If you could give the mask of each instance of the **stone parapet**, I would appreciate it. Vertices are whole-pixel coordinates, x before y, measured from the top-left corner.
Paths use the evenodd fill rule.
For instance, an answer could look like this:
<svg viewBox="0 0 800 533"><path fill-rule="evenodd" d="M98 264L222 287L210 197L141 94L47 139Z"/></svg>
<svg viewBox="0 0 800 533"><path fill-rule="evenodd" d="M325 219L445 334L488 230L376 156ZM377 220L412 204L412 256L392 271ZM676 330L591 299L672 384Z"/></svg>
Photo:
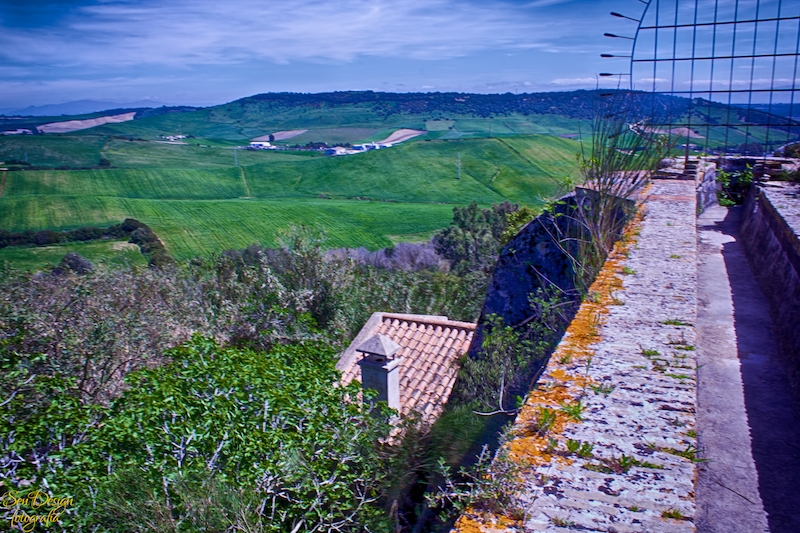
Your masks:
<svg viewBox="0 0 800 533"><path fill-rule="evenodd" d="M696 462L698 458L695 428L696 384L695 342L696 298L696 184L692 181L655 179L649 188L639 214L604 266L562 340L519 413L504 448L507 459L520 465L524 489L513 496L515 516L500 516L476 512L463 514L455 528L464 533L513 531L682 532L694 531Z"/></svg>
<svg viewBox="0 0 800 533"><path fill-rule="evenodd" d="M796 390L800 393L800 330L797 326L797 314L800 307L800 184L780 182L767 182L753 188L745 201L741 230L741 240L761 291L767 298L782 352L791 366L791 380Z"/></svg>

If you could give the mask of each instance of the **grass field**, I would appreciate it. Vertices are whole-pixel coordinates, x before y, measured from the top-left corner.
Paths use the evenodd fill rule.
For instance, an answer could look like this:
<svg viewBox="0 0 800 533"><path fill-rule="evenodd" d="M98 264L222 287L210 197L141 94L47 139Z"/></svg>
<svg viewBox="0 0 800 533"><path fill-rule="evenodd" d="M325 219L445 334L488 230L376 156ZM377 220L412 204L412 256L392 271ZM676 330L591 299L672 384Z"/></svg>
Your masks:
<svg viewBox="0 0 800 533"><path fill-rule="evenodd" d="M326 233L328 247L367 247L374 249L388 246L399 240L417 240L448 224L452 217L452 205L311 199L251 200L165 200L131 199L107 197L28 196L0 199L0 227L14 231L29 229L73 229L84 225L107 226L119 222L127 216L146 222L162 238L171 254L180 260L233 248L241 248L256 242L269 246L277 246L280 232L294 226L307 225L319 227Z"/></svg>
<svg viewBox="0 0 800 533"><path fill-rule="evenodd" d="M292 152L240 152L240 168L225 163L218 148L195 168L190 164L204 148L113 140L103 154L118 168L98 170L50 170L9 172L0 205L0 227L10 230L69 229L85 225L108 226L130 216L153 227L175 258L182 259L258 242L270 246L276 245L279 233L291 226L305 224L325 229L330 247L383 247L399 241L424 239L451 221L453 207L475 201L485 206L506 200L534 206L557 191L557 179L577 173L576 155L579 143L547 135L449 141L408 142L394 147L345 157L324 157ZM460 154L462 167L461 180L457 179L456 161ZM146 157L152 147L153 159ZM155 161L164 166L154 169Z"/></svg>
<svg viewBox="0 0 800 533"><path fill-rule="evenodd" d="M140 252L138 246L130 244L124 241L97 241L99 242L72 243L55 246L35 247L9 247L0 249L0 266L7 262L20 270L36 270L50 265L54 266L60 263L65 254L71 252L77 252L97 265L103 263L110 266L123 265L147 265L147 260Z"/></svg>
<svg viewBox="0 0 800 533"><path fill-rule="evenodd" d="M483 207L506 200L535 207L558 191L558 180L577 174L577 142L551 135L581 130L581 121L549 115L512 115L482 118L469 115L386 113L369 104L275 107L256 99L185 113L163 114L61 135L0 137L0 160L26 160L42 170L9 171L0 204L0 228L11 230L70 229L86 225L109 226L131 216L151 226L178 260L251 244L277 245L279 234L294 225L318 226L328 233L328 247L365 247L375 249L406 240L424 240L451 221L453 207L475 201ZM285 142L292 145L310 142L351 143L382 139L401 127L430 131L417 138L390 148L344 157L325 157L318 151L237 151L235 160L233 147L247 143L252 138L281 130L306 129L310 131ZM68 248L50 247L46 249L5 250L1 257L28 268L36 264L57 263ZM79 249L95 258L115 255L102 242L97 249L86 245ZM189 134L185 144L159 144L159 135ZM100 168L101 159L110 161L110 168ZM456 164L461 159L460 180Z"/></svg>
<svg viewBox="0 0 800 533"><path fill-rule="evenodd" d="M108 138L100 136L46 135L19 135L17 136L0 136L0 161L12 159L22 161L26 160L33 165L37 165L54 167L61 166L82 167L95 166L99 164L103 148Z"/></svg>

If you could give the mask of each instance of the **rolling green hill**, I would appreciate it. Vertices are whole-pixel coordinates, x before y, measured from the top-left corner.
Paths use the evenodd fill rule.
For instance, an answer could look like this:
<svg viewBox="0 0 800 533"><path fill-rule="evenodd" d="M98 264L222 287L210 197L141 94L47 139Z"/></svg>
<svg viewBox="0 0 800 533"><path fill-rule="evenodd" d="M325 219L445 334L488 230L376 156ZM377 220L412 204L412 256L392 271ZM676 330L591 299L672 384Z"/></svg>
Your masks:
<svg viewBox="0 0 800 533"><path fill-rule="evenodd" d="M77 170L52 169L9 172L0 202L0 227L12 231L73 228L88 225L106 226L131 216L151 226L178 260L257 242L275 247L280 232L294 225L316 225L326 230L329 246L382 248L398 241L424 239L450 222L453 207L475 201L484 206L505 200L535 206L558 191L558 179L577 173L576 153L580 145L574 140L542 135L408 142L391 148L342 157L325 157L316 152L268 151L238 151L239 168L233 166L232 150L224 147L203 148L195 146L148 143L110 138L91 157L107 157L113 168ZM89 136L62 136L52 138L84 146ZM27 266L18 253L5 256ZM461 158L461 180L457 179L457 158Z"/></svg>
<svg viewBox="0 0 800 533"><path fill-rule="evenodd" d="M280 93L257 95L210 108L166 108L135 110L137 119L68 133L0 137L0 161L17 161L12 167L29 170L8 172L0 201L0 228L13 231L70 228L118 223L125 217L135 217L153 228L176 257L181 259L257 242L275 246L278 233L292 225L309 224L323 227L329 234L329 246L366 246L373 249L402 240L422 240L450 222L452 207L476 201L483 206L506 200L535 207L557 192L560 179L579 176L576 155L580 150L579 134L586 136L602 99L597 91L491 95L448 93L378 93L368 91L313 94ZM711 147L766 140L764 128L746 126L747 111L701 101L642 94L633 102L635 114L652 117L656 123L667 114L681 117L674 126L688 124L697 131L690 141L703 146L708 136ZM318 151L295 149L308 143L343 144L382 140L398 128L415 128L425 133L394 147L341 157L325 157ZM232 150L255 137L286 130L308 130L298 136L276 142L283 150L268 151ZM83 117L0 117L0 126L10 126L100 116L94 114ZM691 126L702 121L728 121L729 112L744 125L703 130ZM165 143L161 136L186 135L177 143ZM770 120L766 114L757 110L749 119ZM672 134L676 144L686 141L677 132ZM6 256L21 262L18 253Z"/></svg>

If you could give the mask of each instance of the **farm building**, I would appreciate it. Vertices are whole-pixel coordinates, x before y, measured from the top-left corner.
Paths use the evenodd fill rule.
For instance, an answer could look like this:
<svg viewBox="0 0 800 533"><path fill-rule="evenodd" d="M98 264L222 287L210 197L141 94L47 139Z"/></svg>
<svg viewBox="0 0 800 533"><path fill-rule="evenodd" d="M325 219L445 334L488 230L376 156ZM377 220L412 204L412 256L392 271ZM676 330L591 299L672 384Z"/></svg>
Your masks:
<svg viewBox="0 0 800 533"><path fill-rule="evenodd" d="M270 142L266 141L253 141L248 145L252 149L257 149L261 150L266 149L271 149L273 148Z"/></svg>

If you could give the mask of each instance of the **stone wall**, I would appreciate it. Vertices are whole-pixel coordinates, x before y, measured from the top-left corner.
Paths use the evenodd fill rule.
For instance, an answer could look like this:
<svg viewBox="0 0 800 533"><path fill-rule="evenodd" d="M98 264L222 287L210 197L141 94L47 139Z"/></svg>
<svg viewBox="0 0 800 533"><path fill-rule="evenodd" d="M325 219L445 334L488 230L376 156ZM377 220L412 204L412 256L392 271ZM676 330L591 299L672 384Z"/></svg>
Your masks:
<svg viewBox="0 0 800 533"><path fill-rule="evenodd" d="M769 301L782 352L789 358L792 369L791 380L796 389L800 392L800 328L797 323L800 306L800 212L800 184L777 182L766 182L752 189L745 202L741 231L741 239L761 290Z"/></svg>
<svg viewBox="0 0 800 533"><path fill-rule="evenodd" d="M695 503L694 494L698 455L695 424L696 392L695 325L697 316L695 215L697 207L695 182L688 180L654 180L644 199L640 217L634 220L590 288L591 297L585 300L520 411L502 449L508 462L519 470L514 477L519 486L505 494L511 503L496 511L470 509L458 520L455 530L461 533L516 533L535 531L564 533L576 530L601 533L688 533L694 531Z"/></svg>
<svg viewBox="0 0 800 533"><path fill-rule="evenodd" d="M537 316L539 311L529 300L529 295L542 291L543 296L555 298L563 303L572 303L562 307L566 319L563 325L564 330L577 310L585 290L581 288L580 276L576 271L576 261L581 258L580 243L590 241L589 231L576 212L578 204L591 216L592 202L596 203L597 193L586 189L579 189L574 193L561 197L549 211L545 212L527 224L501 252L484 303L475 336L469 353L470 357L478 357L483 337L483 328L489 314L494 314L504 319L504 324L519 327ZM616 230L620 235L629 214L633 212L636 203L629 200L620 200L620 207L615 214ZM587 287L597 274L604 258L600 259L594 270L590 268L583 282Z"/></svg>

